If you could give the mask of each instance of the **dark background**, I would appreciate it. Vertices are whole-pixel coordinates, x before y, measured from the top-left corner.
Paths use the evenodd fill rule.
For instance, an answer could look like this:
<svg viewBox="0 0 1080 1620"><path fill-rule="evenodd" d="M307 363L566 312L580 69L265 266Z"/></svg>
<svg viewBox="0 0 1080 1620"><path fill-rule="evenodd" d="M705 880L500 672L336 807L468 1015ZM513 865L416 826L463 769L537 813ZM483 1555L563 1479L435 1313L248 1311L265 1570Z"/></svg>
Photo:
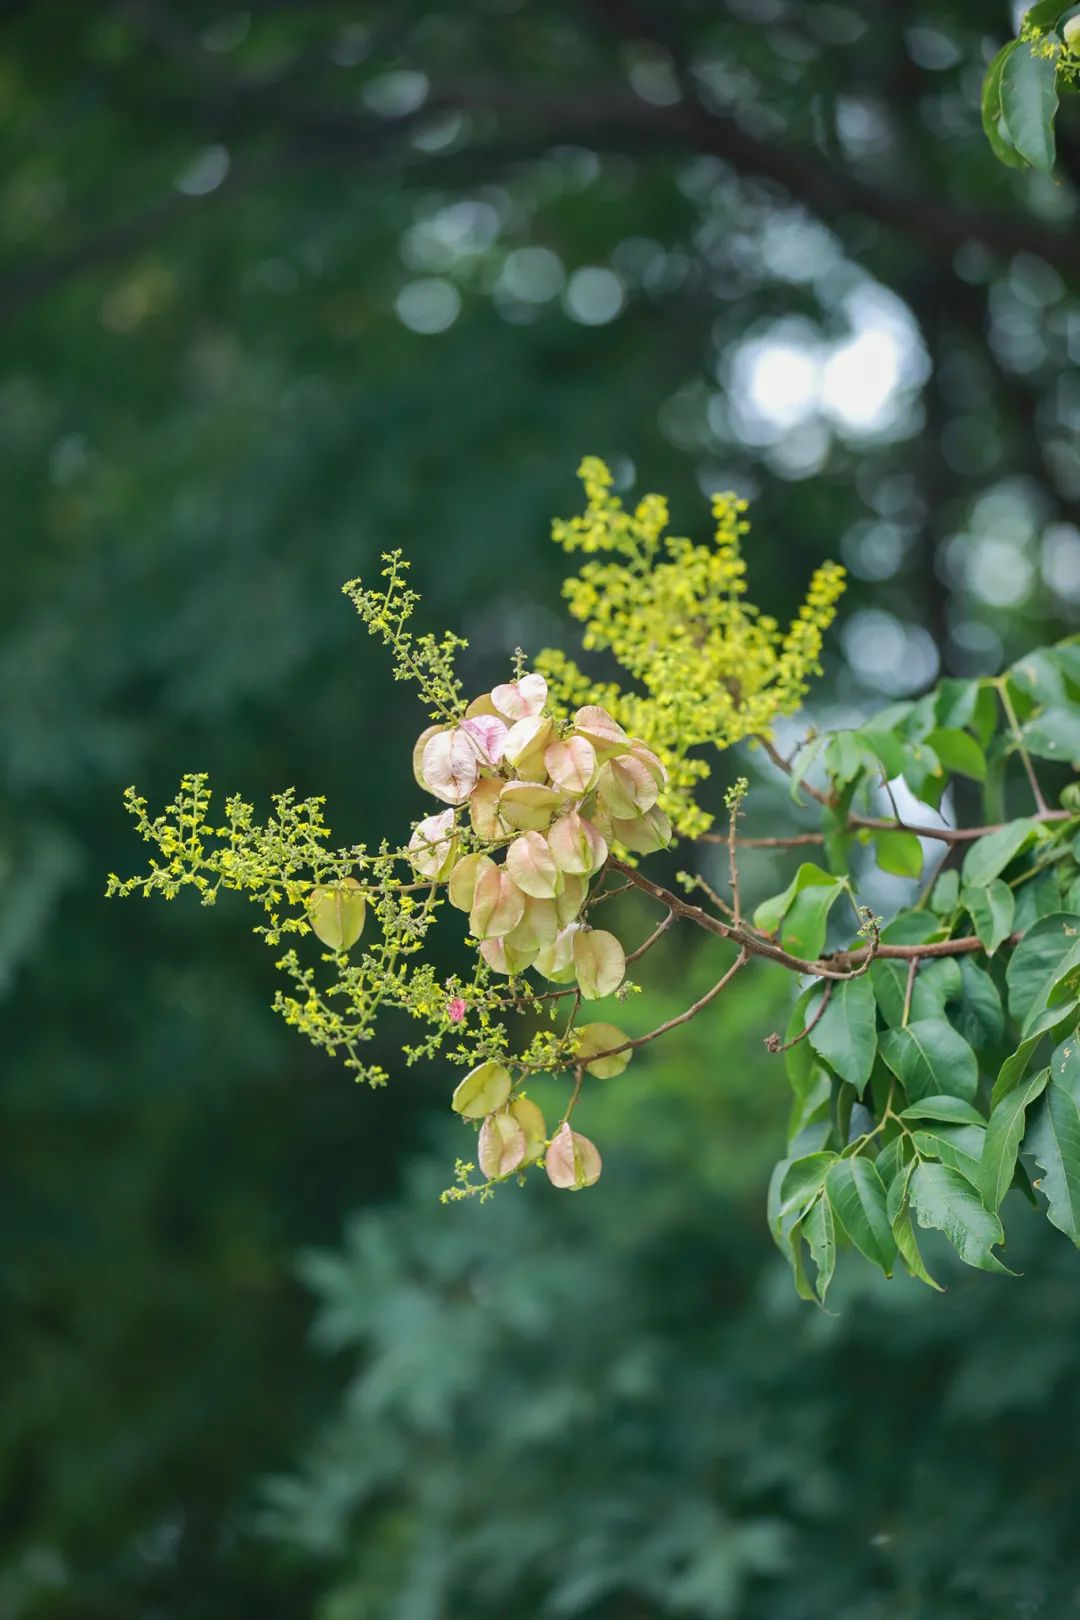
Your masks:
<svg viewBox="0 0 1080 1620"><path fill-rule="evenodd" d="M837 556L853 574L815 713L824 720L919 690L939 672L984 672L1080 621L1079 125L1066 107L1057 180L997 167L977 127L980 73L1015 21L1006 4L488 0L487 4L8 3L0 8L3 589L0 595L0 1044L4 1113L0 1144L0 1620L446 1620L521 1617L908 1620L1080 1614L1076 1529L1080 1263L1059 1235L1013 1214L1015 1282L949 1272L943 1299L850 1270L832 1316L799 1304L764 1228L763 1179L782 1142L785 1081L759 1042L784 1014L786 987L768 978L639 1061L594 1107L605 1181L583 1199L506 1192L489 1208L438 1206L460 1138L446 1118L447 1075L400 1070L390 1028L380 1054L396 1083L373 1097L280 1026L269 1009L274 971L241 906L105 904L104 874L140 865L119 796L131 781L159 804L193 768L262 805L276 788L323 793L340 839L398 837L420 810L407 759L423 717L338 590L397 544L412 557L426 624L467 633L470 684L503 679L509 651L564 638L550 516L573 511L580 455L608 456L623 485L669 491L678 527L705 533L709 490L732 486L754 497L751 567L763 608L790 613L815 562ZM710 967L673 942L643 1016L677 1010Z"/></svg>

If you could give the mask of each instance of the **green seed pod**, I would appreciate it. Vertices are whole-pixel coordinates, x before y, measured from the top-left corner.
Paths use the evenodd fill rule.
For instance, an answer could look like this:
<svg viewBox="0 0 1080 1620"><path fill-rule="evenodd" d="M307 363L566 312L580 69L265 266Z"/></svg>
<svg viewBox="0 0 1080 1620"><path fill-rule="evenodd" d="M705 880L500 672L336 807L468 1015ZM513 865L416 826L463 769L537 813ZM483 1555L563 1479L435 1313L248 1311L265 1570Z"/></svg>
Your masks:
<svg viewBox="0 0 1080 1620"><path fill-rule="evenodd" d="M308 901L308 921L317 938L330 949L339 953L348 950L362 935L366 914L366 901L360 885L354 878L346 877L337 885L320 886L313 889Z"/></svg>
<svg viewBox="0 0 1080 1620"><path fill-rule="evenodd" d="M625 1033L612 1024L600 1022L583 1025L576 1033L575 1056L578 1061L585 1063L586 1072L600 1078L610 1078L619 1075L626 1069L632 1055L630 1050L619 1052L614 1050L624 1045L628 1039ZM610 1052L614 1055L597 1058L596 1054Z"/></svg>
<svg viewBox="0 0 1080 1620"><path fill-rule="evenodd" d="M617 990L625 975L625 956L622 946L614 935L604 930L580 929L573 938L573 958L576 977L583 998L587 1000L601 999Z"/></svg>
<svg viewBox="0 0 1080 1620"><path fill-rule="evenodd" d="M545 1121L539 1106L526 1097L519 1097L509 1104L509 1111L524 1133L526 1148L523 1163L532 1163L544 1156L547 1134Z"/></svg>
<svg viewBox="0 0 1080 1620"><path fill-rule="evenodd" d="M482 1118L504 1105L509 1097L511 1086L511 1077L508 1070L502 1065L492 1060L479 1065L467 1074L458 1085L453 1093L452 1108L466 1118Z"/></svg>

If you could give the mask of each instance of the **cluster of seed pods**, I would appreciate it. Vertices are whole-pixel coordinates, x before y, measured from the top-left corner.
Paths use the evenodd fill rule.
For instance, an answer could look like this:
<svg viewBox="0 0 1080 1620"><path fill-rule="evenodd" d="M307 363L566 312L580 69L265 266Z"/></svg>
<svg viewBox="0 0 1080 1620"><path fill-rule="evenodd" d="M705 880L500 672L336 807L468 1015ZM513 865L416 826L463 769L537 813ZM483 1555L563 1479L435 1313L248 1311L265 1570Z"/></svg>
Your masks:
<svg viewBox="0 0 1080 1620"><path fill-rule="evenodd" d="M591 879L604 866L611 843L644 854L668 845L671 825L657 803L665 778L664 767L643 742L630 738L604 708L579 708L564 735L544 711L548 686L541 675L529 674L473 701L460 725L429 727L416 742L413 764L419 785L451 807L420 822L409 845L412 864L422 876L448 882L450 902L469 915L469 926L488 965L497 973L518 974L529 967L556 984L576 984L587 1001L613 993L622 981L626 961L615 937L580 920ZM463 854L458 816L466 805L478 848Z"/></svg>
<svg viewBox="0 0 1080 1620"><path fill-rule="evenodd" d="M449 901L469 916L469 928L486 962L495 972L516 975L529 968L556 985L575 985L585 1001L613 994L624 980L626 959L618 938L584 920L590 882L605 864L612 844L642 854L668 846L672 827L657 801L666 778L662 763L643 742L628 735L605 709L591 705L578 709L569 726L559 727L545 709L548 688L542 675L527 674L473 701L459 725L429 727L417 740L412 765L419 785L449 807L418 823L409 846L410 861L421 876L448 884ZM548 1145L538 1108L526 1098L513 1098L510 1074L501 1064L483 1064L460 1084L453 1103L457 1111L483 1120L478 1151L481 1169L491 1177L506 1175L544 1154L549 1176L558 1187L591 1185L599 1173L599 1156L592 1144L563 1124ZM575 1054L582 1061L626 1040L613 1025L591 1024L577 1030ZM621 1072L629 1053L582 1063L587 1071L605 1075ZM461 819L466 807L474 838L466 840Z"/></svg>

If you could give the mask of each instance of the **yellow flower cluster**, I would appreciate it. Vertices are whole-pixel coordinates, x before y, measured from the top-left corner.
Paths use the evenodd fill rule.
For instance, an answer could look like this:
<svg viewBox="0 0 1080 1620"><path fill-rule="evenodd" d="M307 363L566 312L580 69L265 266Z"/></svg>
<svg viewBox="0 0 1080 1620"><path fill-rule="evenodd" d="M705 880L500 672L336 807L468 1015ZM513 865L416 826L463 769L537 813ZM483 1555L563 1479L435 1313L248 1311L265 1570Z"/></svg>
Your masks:
<svg viewBox="0 0 1080 1620"><path fill-rule="evenodd" d="M715 543L706 545L664 534L668 520L667 502L657 494L644 497L631 512L612 491L612 475L601 459L589 457L578 470L587 496L584 514L554 523L553 538L569 552L581 551L594 555L563 587L572 615L585 625L584 648L609 651L640 689L625 691L615 684L595 684L563 653L548 650L537 660L558 702L568 708L601 702L631 734L646 738L670 772L665 805L676 831L691 838L707 828L712 818L695 803L694 790L709 768L689 751L710 744L721 750L743 738L769 734L777 718L796 711L819 664L823 634L833 620L844 585L844 570L831 562L815 571L804 604L787 631L746 601L746 563L740 546L749 526L745 519L746 502L728 493L714 497Z"/></svg>

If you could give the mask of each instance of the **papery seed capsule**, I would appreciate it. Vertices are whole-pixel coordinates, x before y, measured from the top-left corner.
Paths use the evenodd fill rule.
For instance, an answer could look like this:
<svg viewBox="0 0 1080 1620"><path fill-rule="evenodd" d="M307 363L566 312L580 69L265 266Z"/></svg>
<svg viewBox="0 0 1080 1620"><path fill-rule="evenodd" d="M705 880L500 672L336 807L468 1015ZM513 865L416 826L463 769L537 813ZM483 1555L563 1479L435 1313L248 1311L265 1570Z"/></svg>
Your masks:
<svg viewBox="0 0 1080 1620"><path fill-rule="evenodd" d="M624 730L605 709L596 705L587 705L577 710L573 718L575 732L591 742L600 760L628 751L630 746L629 740Z"/></svg>
<svg viewBox="0 0 1080 1620"><path fill-rule="evenodd" d="M484 716L490 716L497 715L497 711L492 701L490 693L485 693L472 700L466 708L465 715L468 719Z"/></svg>
<svg viewBox="0 0 1080 1620"><path fill-rule="evenodd" d="M414 776L419 786L426 792L431 791L423 775L422 768L423 753L429 741L445 729L442 725L432 725L425 729L420 735L414 747L412 757L412 765Z"/></svg>
<svg viewBox="0 0 1080 1620"><path fill-rule="evenodd" d="M512 976L517 976L533 965L534 957L532 953L523 953L509 948L503 938L488 938L480 941L479 952L492 971Z"/></svg>
<svg viewBox="0 0 1080 1620"><path fill-rule="evenodd" d="M484 853L474 853L463 857L456 863L450 876L448 894L451 904L461 911L468 912L472 909L476 883L480 874L490 868L495 870L495 863Z"/></svg>
<svg viewBox="0 0 1080 1620"><path fill-rule="evenodd" d="M574 937L573 954L576 978L583 998L587 1000L600 999L616 991L624 979L626 966L624 950L617 938L606 930L582 929Z"/></svg>
<svg viewBox="0 0 1080 1620"><path fill-rule="evenodd" d="M670 846L672 832L670 820L657 805L643 815L629 820L613 819L611 824L614 837L628 849L636 853L648 854Z"/></svg>
<svg viewBox="0 0 1080 1620"><path fill-rule="evenodd" d="M533 752L542 755L552 733L552 721L544 715L532 715L511 724L506 736L502 755L510 766L516 766L520 760Z"/></svg>
<svg viewBox="0 0 1080 1620"><path fill-rule="evenodd" d="M360 885L353 877L346 877L335 885L318 886L312 890L308 900L308 921L316 937L331 950L340 953L349 949L361 937L366 915L366 901Z"/></svg>
<svg viewBox="0 0 1080 1620"><path fill-rule="evenodd" d="M419 874L434 881L440 881L448 875L454 861L458 841L454 835L454 810L450 810L428 817L417 824L408 847L408 858Z"/></svg>
<svg viewBox="0 0 1080 1620"><path fill-rule="evenodd" d="M640 739L631 738L631 750L632 756L647 767L653 775L659 787L663 788L667 781L667 771L658 756Z"/></svg>
<svg viewBox="0 0 1080 1620"><path fill-rule="evenodd" d="M512 722L540 714L546 702L548 690L546 680L538 674L528 674L517 681L496 686L491 693L491 700L498 713Z"/></svg>
<svg viewBox="0 0 1080 1620"><path fill-rule="evenodd" d="M602 1163L598 1150L588 1138L572 1131L568 1123L564 1123L556 1133L547 1151L545 1165L549 1179L557 1189L578 1190L594 1184L601 1174Z"/></svg>
<svg viewBox="0 0 1080 1620"><path fill-rule="evenodd" d="M520 758L514 768L516 779L529 783L548 784L548 775L545 763L545 749L541 747L531 750Z"/></svg>
<svg viewBox="0 0 1080 1620"><path fill-rule="evenodd" d="M465 801L475 786L479 776L479 764L476 747L472 739L458 727L439 733L429 739L423 751L421 772L430 792L445 802L456 805Z"/></svg>
<svg viewBox="0 0 1080 1620"><path fill-rule="evenodd" d="M494 765L500 763L508 733L506 723L496 715L483 715L475 717L468 717L463 721L461 730L474 740L484 762Z"/></svg>
<svg viewBox="0 0 1080 1620"><path fill-rule="evenodd" d="M534 830L526 830L507 847L506 866L516 884L525 894L537 898L554 898L558 888L559 872L544 834Z"/></svg>
<svg viewBox="0 0 1080 1620"><path fill-rule="evenodd" d="M479 940L508 935L521 920L525 909L525 896L515 885L506 869L490 863L478 872L475 883L469 923L471 933Z"/></svg>
<svg viewBox="0 0 1080 1620"><path fill-rule="evenodd" d="M1066 21L1062 31L1065 44L1069 51L1073 53L1080 53L1080 15L1075 15Z"/></svg>
<svg viewBox="0 0 1080 1620"><path fill-rule="evenodd" d="M610 760L601 768L597 780L597 795L604 808L615 818L629 819L648 810L656 803L659 792L658 783L646 765L632 755L628 754Z"/></svg>
<svg viewBox="0 0 1080 1620"><path fill-rule="evenodd" d="M564 741L558 740L549 744L544 753L544 766L554 785L569 794L580 796L589 790L597 769L596 751L592 743L584 736L572 736Z"/></svg>
<svg viewBox="0 0 1080 1620"><path fill-rule="evenodd" d="M509 1104L509 1111L523 1131L526 1144L524 1163L531 1163L544 1156L547 1135L546 1124L541 1110L532 1100L525 1097L518 1097Z"/></svg>
<svg viewBox="0 0 1080 1620"><path fill-rule="evenodd" d="M508 829L503 823L499 814L499 802L503 784L500 779L492 777L482 777L470 795L469 802L470 821L477 836L485 842L494 842L504 837Z"/></svg>
<svg viewBox="0 0 1080 1620"><path fill-rule="evenodd" d="M548 834L548 843L557 866L565 873L590 876L603 865L608 853L606 842L589 821L574 810L553 823Z"/></svg>
<svg viewBox="0 0 1080 1620"><path fill-rule="evenodd" d="M600 1078L609 1078L619 1075L626 1069L632 1054L630 1050L620 1051L615 1050L627 1043L628 1037L614 1025L602 1022L594 1022L580 1027L576 1032L575 1057L580 1062L584 1062L586 1072ZM609 1051L614 1054L610 1056L598 1056Z"/></svg>
<svg viewBox="0 0 1080 1620"><path fill-rule="evenodd" d="M543 948L537 953L534 964L536 969L543 977L556 984L569 984L575 980L575 970L573 958L573 940L580 927L576 922L562 929L551 944Z"/></svg>
<svg viewBox="0 0 1080 1620"><path fill-rule="evenodd" d="M559 931L559 924L554 899L526 898L524 913L521 919L505 937L508 948L535 956L540 950L553 944Z"/></svg>
<svg viewBox="0 0 1080 1620"><path fill-rule="evenodd" d="M556 810L562 802L561 797L556 791L540 784L515 780L505 784L500 795L499 809L502 819L511 827L520 830L543 830L548 827Z"/></svg>
<svg viewBox="0 0 1080 1620"><path fill-rule="evenodd" d="M488 1179L497 1179L513 1173L524 1161L526 1156L526 1137L521 1125L509 1113L497 1112L486 1116L480 1130L477 1145L477 1161L482 1172Z"/></svg>
<svg viewBox="0 0 1080 1620"><path fill-rule="evenodd" d="M481 1118L504 1105L509 1097L512 1083L509 1071L502 1065L494 1061L487 1061L474 1068L460 1082L453 1093L452 1108L466 1118Z"/></svg>
<svg viewBox="0 0 1080 1620"><path fill-rule="evenodd" d="M571 874L562 874L562 886L555 895L555 904L560 927L564 928L577 919L588 892L588 881L582 876Z"/></svg>

